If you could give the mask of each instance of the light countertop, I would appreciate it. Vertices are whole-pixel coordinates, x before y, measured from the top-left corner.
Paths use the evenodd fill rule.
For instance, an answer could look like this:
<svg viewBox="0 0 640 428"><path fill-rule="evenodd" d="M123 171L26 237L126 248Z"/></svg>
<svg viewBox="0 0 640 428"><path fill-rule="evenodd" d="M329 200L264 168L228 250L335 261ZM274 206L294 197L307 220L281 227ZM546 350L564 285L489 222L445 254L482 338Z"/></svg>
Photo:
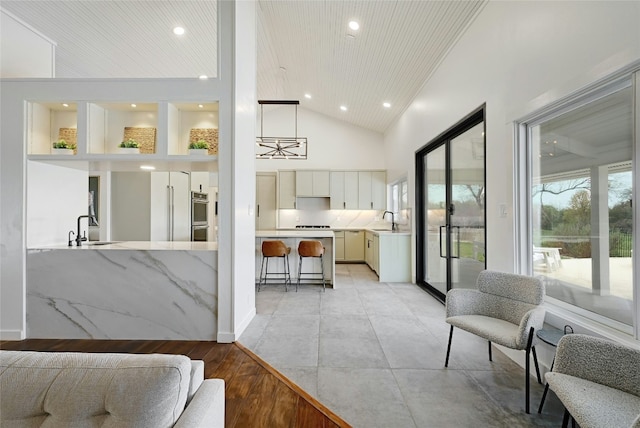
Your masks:
<svg viewBox="0 0 640 428"><path fill-rule="evenodd" d="M99 241L98 246L92 241L90 242L83 242L80 247L63 245L47 246L41 246L28 249L31 250L42 250L65 249L74 251L83 250L170 250L193 251L218 251L218 242L170 241L125 241L108 243Z"/></svg>
<svg viewBox="0 0 640 428"><path fill-rule="evenodd" d="M279 237L288 238L334 238L335 236L333 230L323 229L296 229L292 230L256 230L256 238L275 238Z"/></svg>

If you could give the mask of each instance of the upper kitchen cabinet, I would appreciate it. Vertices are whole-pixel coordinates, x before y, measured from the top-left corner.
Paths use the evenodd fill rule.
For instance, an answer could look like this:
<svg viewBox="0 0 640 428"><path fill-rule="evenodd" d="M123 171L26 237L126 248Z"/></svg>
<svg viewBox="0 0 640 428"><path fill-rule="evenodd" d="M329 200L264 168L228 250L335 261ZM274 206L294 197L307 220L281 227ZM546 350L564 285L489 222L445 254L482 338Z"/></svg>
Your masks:
<svg viewBox="0 0 640 428"><path fill-rule="evenodd" d="M296 197L330 197L330 175L329 171L304 171L298 170L295 175L296 177Z"/></svg>
<svg viewBox="0 0 640 428"><path fill-rule="evenodd" d="M331 171L330 176L330 209L358 209L358 172L354 171Z"/></svg>
<svg viewBox="0 0 640 428"><path fill-rule="evenodd" d="M158 147L158 103L133 103L89 103L87 120L88 138L87 137L88 147L87 154L152 154L163 152L162 148Z"/></svg>
<svg viewBox="0 0 640 428"><path fill-rule="evenodd" d="M386 208L386 175L384 171L360 171L358 174L358 208L365 210L382 210Z"/></svg>
<svg viewBox="0 0 640 428"><path fill-rule="evenodd" d="M278 190L279 198L278 209L296 209L296 171L285 171L282 170L278 172Z"/></svg>
<svg viewBox="0 0 640 428"><path fill-rule="evenodd" d="M72 155L77 153L78 135L78 106L75 102L63 102L45 103L32 102L27 104L27 143L27 154L32 155L42 155L61 154ZM56 149L57 145L61 149Z"/></svg>
<svg viewBox="0 0 640 428"><path fill-rule="evenodd" d="M217 156L218 150L219 102L189 103L168 103L167 108L168 155L177 155L206 156L208 155Z"/></svg>

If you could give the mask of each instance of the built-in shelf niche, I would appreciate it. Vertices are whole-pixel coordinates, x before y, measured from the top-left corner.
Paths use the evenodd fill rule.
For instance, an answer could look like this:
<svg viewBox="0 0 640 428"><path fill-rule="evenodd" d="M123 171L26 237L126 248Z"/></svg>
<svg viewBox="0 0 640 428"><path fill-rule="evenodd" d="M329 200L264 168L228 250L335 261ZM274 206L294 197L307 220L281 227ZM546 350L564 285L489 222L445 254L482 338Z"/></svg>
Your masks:
<svg viewBox="0 0 640 428"><path fill-rule="evenodd" d="M32 154L44 155L55 154L53 150L53 143L63 138L69 143L76 143L73 139L77 135L78 113L78 108L76 103L62 101L53 103L39 102L34 102L28 103L28 119L27 153Z"/></svg>
<svg viewBox="0 0 640 428"><path fill-rule="evenodd" d="M118 154L120 144L125 136L125 128L129 128L128 132L132 135L139 135L137 142L146 146L141 151L142 153L153 154L160 152L158 142L158 103L88 103L88 154Z"/></svg>
<svg viewBox="0 0 640 428"><path fill-rule="evenodd" d="M168 105L168 114L167 118L168 134L168 155L189 155L189 145L191 141L192 135L207 135L206 139L211 145L208 155L217 155L218 134L219 120L219 104L217 101L209 102L173 102Z"/></svg>

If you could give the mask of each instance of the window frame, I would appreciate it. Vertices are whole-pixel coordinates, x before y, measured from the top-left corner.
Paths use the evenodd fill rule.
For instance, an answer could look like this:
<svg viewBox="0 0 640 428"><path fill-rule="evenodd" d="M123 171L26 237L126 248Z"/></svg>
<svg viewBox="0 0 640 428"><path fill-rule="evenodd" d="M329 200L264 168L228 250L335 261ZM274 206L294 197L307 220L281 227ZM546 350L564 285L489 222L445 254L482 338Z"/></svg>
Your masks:
<svg viewBox="0 0 640 428"><path fill-rule="evenodd" d="M530 129L550 119L587 105L616 91L631 85L633 93L634 126L632 164L633 184L632 199L637 201L640 181L640 61L637 61L620 70L546 106L541 108L514 122L514 154L515 178L513 192L516 245L515 264L515 271L527 275L533 275L532 257L533 246L532 187L533 154L530 139ZM563 301L545 295L545 305L563 315L565 319L572 319L585 325L592 326L594 330L615 336L623 333L627 338L632 337L637 341L640 337L640 269L633 268L633 326L627 325ZM636 203L633 210L633 225L634 229L633 248L640 248L640 206ZM633 257L634 268L637 264L637 253Z"/></svg>

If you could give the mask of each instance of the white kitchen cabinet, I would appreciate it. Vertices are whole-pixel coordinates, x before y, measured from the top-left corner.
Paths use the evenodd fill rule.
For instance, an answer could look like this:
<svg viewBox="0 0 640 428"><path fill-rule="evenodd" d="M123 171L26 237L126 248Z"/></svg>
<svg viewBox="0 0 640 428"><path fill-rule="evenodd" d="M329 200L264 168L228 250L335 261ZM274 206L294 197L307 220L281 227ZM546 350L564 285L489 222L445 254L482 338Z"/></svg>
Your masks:
<svg viewBox="0 0 640 428"><path fill-rule="evenodd" d="M360 171L358 174L358 209L367 210L382 210L386 208L386 175L384 171Z"/></svg>
<svg viewBox="0 0 640 428"><path fill-rule="evenodd" d="M276 175L267 173L262 174L258 173L256 177L256 197L255 220L255 224L256 230L274 230L276 227Z"/></svg>
<svg viewBox="0 0 640 428"><path fill-rule="evenodd" d="M195 171L190 173L191 190L195 192L208 193L210 185L209 183L210 173L201 171ZM214 200L213 197L209 197L210 202Z"/></svg>
<svg viewBox="0 0 640 428"><path fill-rule="evenodd" d="M278 172L279 203L277 208L282 209L296 209L296 171L284 171L282 170Z"/></svg>
<svg viewBox="0 0 640 428"><path fill-rule="evenodd" d="M301 197L330 197L330 175L329 171L297 170L295 174L296 192L296 196Z"/></svg>
<svg viewBox="0 0 640 428"><path fill-rule="evenodd" d="M373 239L373 233L366 230L365 235L365 261L368 266L373 269L374 262Z"/></svg>
<svg viewBox="0 0 640 428"><path fill-rule="evenodd" d="M345 261L345 231L334 231L335 239L335 261Z"/></svg>
<svg viewBox="0 0 640 428"><path fill-rule="evenodd" d="M332 171L330 174L330 209L358 209L358 172L354 171Z"/></svg>
<svg viewBox="0 0 640 428"><path fill-rule="evenodd" d="M399 233L385 232L379 233L366 231L366 245L365 252L366 262L369 267L377 273L380 282L411 282L411 254L410 233Z"/></svg>
<svg viewBox="0 0 640 428"><path fill-rule="evenodd" d="M349 230L344 232L344 259L347 261L361 261L365 260L365 233L363 230L353 231Z"/></svg>

